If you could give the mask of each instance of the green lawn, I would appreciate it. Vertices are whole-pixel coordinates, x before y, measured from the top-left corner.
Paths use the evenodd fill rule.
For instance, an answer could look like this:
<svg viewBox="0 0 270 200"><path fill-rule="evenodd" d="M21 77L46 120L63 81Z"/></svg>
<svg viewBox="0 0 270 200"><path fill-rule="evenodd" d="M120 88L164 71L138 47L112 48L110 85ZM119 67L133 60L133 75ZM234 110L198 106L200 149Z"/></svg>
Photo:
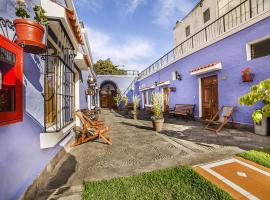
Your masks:
<svg viewBox="0 0 270 200"><path fill-rule="evenodd" d="M238 155L248 160L250 160L266 167L270 168L270 149L255 149L257 150L253 150L241 153Z"/></svg>
<svg viewBox="0 0 270 200"><path fill-rule="evenodd" d="M185 200L232 200L231 196L211 183L193 170L191 167L183 166L179 166L179 167L146 173L143 173L136 176L93 182L89 182L85 184L83 195L83 200L106 200L104 199L113 200L160 200L158 199L167 200L174 200L178 199Z"/></svg>

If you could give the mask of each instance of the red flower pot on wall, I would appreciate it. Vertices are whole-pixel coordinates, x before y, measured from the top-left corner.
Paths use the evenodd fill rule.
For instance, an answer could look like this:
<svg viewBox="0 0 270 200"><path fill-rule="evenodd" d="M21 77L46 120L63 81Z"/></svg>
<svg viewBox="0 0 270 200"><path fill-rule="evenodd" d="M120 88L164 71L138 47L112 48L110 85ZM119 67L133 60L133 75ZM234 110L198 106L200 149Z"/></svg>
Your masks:
<svg viewBox="0 0 270 200"><path fill-rule="evenodd" d="M29 20L23 19L17 19L13 21L16 30L17 38L15 41L18 45L22 45L24 47L24 51L28 53L38 54L42 53L46 51L46 46L42 42L45 30L44 27L37 23Z"/></svg>
<svg viewBox="0 0 270 200"><path fill-rule="evenodd" d="M242 72L242 81L245 82L253 82L253 79L255 75L252 73L251 74L251 70L250 67L246 67Z"/></svg>

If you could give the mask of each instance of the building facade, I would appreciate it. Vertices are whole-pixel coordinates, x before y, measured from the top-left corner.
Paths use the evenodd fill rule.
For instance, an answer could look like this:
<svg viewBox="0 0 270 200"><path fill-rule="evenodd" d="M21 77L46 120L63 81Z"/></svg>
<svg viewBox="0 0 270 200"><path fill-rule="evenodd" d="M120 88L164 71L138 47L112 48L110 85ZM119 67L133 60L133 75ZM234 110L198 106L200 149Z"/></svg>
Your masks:
<svg viewBox="0 0 270 200"><path fill-rule="evenodd" d="M34 14L31 8L35 5L41 5L46 12L49 22L46 28L45 35L43 41L47 48L42 54L37 54L25 53L23 48L14 43L14 30L8 26L4 28L6 20L12 21L16 19L15 12L16 0L5 0L0 3L0 17L1 22L0 37L1 56L8 58L6 49L11 49L11 55L15 55L15 63L6 67L1 60L0 73L0 141L1 145L0 166L0 177L1 181L0 194L1 199L18 199L33 181L42 171L47 164L63 147L72 137L72 129L77 122L73 112L78 109L88 107L89 91L87 80L91 77L95 77L89 42L83 24L79 22L74 5L72 0L61 1L45 0L34 0L26 1L26 8L29 12L32 19ZM12 53L12 48L16 49L16 54ZM13 83L16 93L12 92ZM2 32L7 28L9 32ZM97 90L94 86L91 90ZM16 72L18 76L13 75ZM14 82L10 81L14 78ZM96 93L91 93L92 96Z"/></svg>
<svg viewBox="0 0 270 200"><path fill-rule="evenodd" d="M210 119L216 112L220 108L225 105L238 107L233 116L236 123L253 125L251 114L259 105L252 107L244 107L239 105L238 98L242 95L248 92L250 87L255 84L270 77L270 10L270 2L266 0L244 0L240 1L232 0L219 0L211 1L205 0L200 2L195 7L182 21L178 21L174 30L174 38L175 46L172 50L150 66L141 72L136 83L138 94L141 100L141 107L151 106L151 95L153 91L158 91L163 93L163 106L164 112L178 104L196 104L195 115L198 118ZM249 66L254 77L252 82L243 82L241 73Z"/></svg>

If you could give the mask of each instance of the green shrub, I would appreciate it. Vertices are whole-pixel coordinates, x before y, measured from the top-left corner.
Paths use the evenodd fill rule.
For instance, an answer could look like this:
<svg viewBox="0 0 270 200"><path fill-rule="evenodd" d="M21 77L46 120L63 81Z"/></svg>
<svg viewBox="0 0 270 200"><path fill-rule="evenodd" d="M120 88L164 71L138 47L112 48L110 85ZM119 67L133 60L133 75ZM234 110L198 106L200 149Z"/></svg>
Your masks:
<svg viewBox="0 0 270 200"><path fill-rule="evenodd" d="M255 110L252 115L252 117L255 123L260 123L263 117L270 117L270 79L268 79L266 80L261 82L257 85L252 86L249 93L239 98L239 101L240 105L254 106L253 105L258 102L261 102L265 105L261 109Z"/></svg>

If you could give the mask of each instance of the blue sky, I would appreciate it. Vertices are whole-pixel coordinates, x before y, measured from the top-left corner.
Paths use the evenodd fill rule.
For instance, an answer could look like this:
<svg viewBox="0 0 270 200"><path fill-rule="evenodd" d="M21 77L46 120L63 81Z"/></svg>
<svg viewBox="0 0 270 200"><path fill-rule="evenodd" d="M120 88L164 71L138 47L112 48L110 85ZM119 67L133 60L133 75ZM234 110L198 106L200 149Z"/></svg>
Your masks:
<svg viewBox="0 0 270 200"><path fill-rule="evenodd" d="M175 22L185 16L199 0L75 0L75 4L79 18L83 21L87 27L94 61L101 59L111 58L114 64L118 65L125 69L132 69L141 70L147 67L167 52L173 48L173 29Z"/></svg>

